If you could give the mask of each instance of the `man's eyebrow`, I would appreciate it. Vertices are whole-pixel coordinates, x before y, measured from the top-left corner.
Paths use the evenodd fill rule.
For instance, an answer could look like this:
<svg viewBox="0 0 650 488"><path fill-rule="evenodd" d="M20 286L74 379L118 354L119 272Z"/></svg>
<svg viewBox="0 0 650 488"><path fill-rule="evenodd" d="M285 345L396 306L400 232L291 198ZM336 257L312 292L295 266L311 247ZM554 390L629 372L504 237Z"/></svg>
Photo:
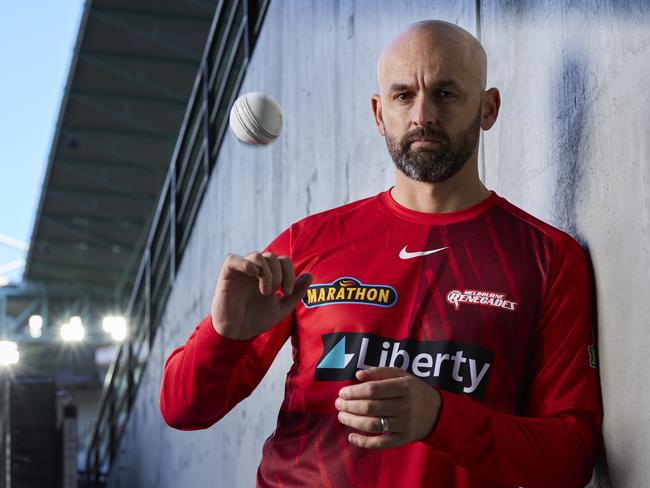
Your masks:
<svg viewBox="0 0 650 488"><path fill-rule="evenodd" d="M446 87L455 88L459 90L462 90L462 86L460 83L453 79L444 79L435 83L434 86L439 87Z"/></svg>
<svg viewBox="0 0 650 488"><path fill-rule="evenodd" d="M447 87L456 89L462 91L463 89L462 85L453 79L445 79L437 81L433 84L437 88ZM389 93L408 90L412 89L411 85L404 83L392 83L389 87Z"/></svg>
<svg viewBox="0 0 650 488"><path fill-rule="evenodd" d="M402 83L392 83L389 88L389 92L394 92L407 90L411 88L410 85Z"/></svg>

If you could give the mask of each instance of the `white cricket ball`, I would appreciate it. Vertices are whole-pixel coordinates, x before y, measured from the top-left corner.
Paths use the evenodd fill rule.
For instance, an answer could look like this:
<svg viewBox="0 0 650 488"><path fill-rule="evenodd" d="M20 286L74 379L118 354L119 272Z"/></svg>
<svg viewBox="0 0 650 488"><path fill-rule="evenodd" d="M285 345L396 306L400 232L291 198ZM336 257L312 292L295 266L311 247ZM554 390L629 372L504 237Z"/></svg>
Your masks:
<svg viewBox="0 0 650 488"><path fill-rule="evenodd" d="M235 102L230 112L229 123L231 130L239 141L252 145L265 145L274 141L280 134L283 122L282 108L273 98L263 93L257 92L249 92L239 97Z"/></svg>

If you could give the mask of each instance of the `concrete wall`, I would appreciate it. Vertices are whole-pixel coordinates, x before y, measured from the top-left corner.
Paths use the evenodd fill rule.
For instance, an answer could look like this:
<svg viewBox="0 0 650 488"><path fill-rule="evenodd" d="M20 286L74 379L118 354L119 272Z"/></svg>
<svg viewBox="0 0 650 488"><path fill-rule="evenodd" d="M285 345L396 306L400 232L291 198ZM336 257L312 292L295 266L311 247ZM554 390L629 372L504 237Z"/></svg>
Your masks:
<svg viewBox="0 0 650 488"><path fill-rule="evenodd" d="M605 412L604 435L611 480L615 487L650 487L650 427L649 420L650 382L644 371L650 343L650 300L646 299L650 265L650 93L647 88L650 75L650 2L518 2L496 1L481 5L481 37L490 57L489 81L503 92L503 106L499 122L484 137L485 183L535 215L571 233L584 245L592 261L596 287L600 372Z"/></svg>
<svg viewBox="0 0 650 488"><path fill-rule="evenodd" d="M572 233L586 246L592 258L597 285L601 372L606 412L605 433L611 473L615 486L650 486L650 425L644 423L650 392L643 371L650 335L650 300L642 299L648 267L650 144L643 139L650 129L646 83L649 74L650 38L646 32L649 6L629 1L626 9L609 1L583 2L569 9L561 2L465 1L272 1L242 92L257 90L269 93L283 105L286 123L282 137L269 148L251 149L238 144L227 135L165 313L110 480L109 487L253 487L263 442L273 431L291 355L286 345L258 389L219 423L206 431L178 432L165 426L159 414L158 395L163 362L173 348L183 343L197 322L208 313L217 273L228 251L243 255L262 248L285 227L303 216L383 191L393 183L393 165L372 121L369 98L376 89L375 60L383 45L408 23L428 17L452 21L481 37L490 59L489 84L501 88L503 103L500 119L492 130L484 134L480 165L485 184L524 209Z"/></svg>

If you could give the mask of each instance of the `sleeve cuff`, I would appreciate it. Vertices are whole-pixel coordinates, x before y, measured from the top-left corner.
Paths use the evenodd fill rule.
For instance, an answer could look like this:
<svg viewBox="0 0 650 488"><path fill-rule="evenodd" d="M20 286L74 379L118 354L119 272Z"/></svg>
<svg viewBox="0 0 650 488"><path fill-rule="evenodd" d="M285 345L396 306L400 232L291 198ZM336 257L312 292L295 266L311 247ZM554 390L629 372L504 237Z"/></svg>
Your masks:
<svg viewBox="0 0 650 488"><path fill-rule="evenodd" d="M429 435L421 440L430 447L440 450L447 447L455 429L453 423L455 421L466 419L471 416L471 412L466 412L463 402L458 401L459 396L437 387L433 387L441 395L441 404L439 414L433 429Z"/></svg>
<svg viewBox="0 0 650 488"><path fill-rule="evenodd" d="M241 340L229 338L223 336L217 332L213 325L210 313L199 324L197 337L198 341L212 350L225 351L231 353L242 353L250 349L255 337L248 339Z"/></svg>

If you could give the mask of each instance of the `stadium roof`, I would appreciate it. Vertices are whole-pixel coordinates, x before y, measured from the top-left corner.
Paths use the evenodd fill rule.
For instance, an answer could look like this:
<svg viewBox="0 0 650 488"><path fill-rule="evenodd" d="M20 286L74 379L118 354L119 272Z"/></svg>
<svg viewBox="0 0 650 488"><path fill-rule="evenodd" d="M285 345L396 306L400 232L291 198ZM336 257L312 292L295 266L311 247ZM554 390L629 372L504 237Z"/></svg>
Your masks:
<svg viewBox="0 0 650 488"><path fill-rule="evenodd" d="M122 307L128 298L167 171L196 76L218 0L86 0L50 152L22 282L0 288L0 323L2 332L23 342L24 369L31 374L54 374L58 382L96 383L100 376L92 374L94 363L92 352L96 346L110 341L97 324L110 307ZM71 315L81 315L87 328L87 338L72 357L55 336L54 328ZM46 325L42 339L31 340L24 328L31 313L42 313ZM69 355L74 361L63 361Z"/></svg>
<svg viewBox="0 0 650 488"><path fill-rule="evenodd" d="M24 280L52 285L63 284L92 289L96 292L114 295L128 294L140 258L152 215L169 165L177 135L197 71L217 1L181 0L87 0L53 139L24 274Z"/></svg>

